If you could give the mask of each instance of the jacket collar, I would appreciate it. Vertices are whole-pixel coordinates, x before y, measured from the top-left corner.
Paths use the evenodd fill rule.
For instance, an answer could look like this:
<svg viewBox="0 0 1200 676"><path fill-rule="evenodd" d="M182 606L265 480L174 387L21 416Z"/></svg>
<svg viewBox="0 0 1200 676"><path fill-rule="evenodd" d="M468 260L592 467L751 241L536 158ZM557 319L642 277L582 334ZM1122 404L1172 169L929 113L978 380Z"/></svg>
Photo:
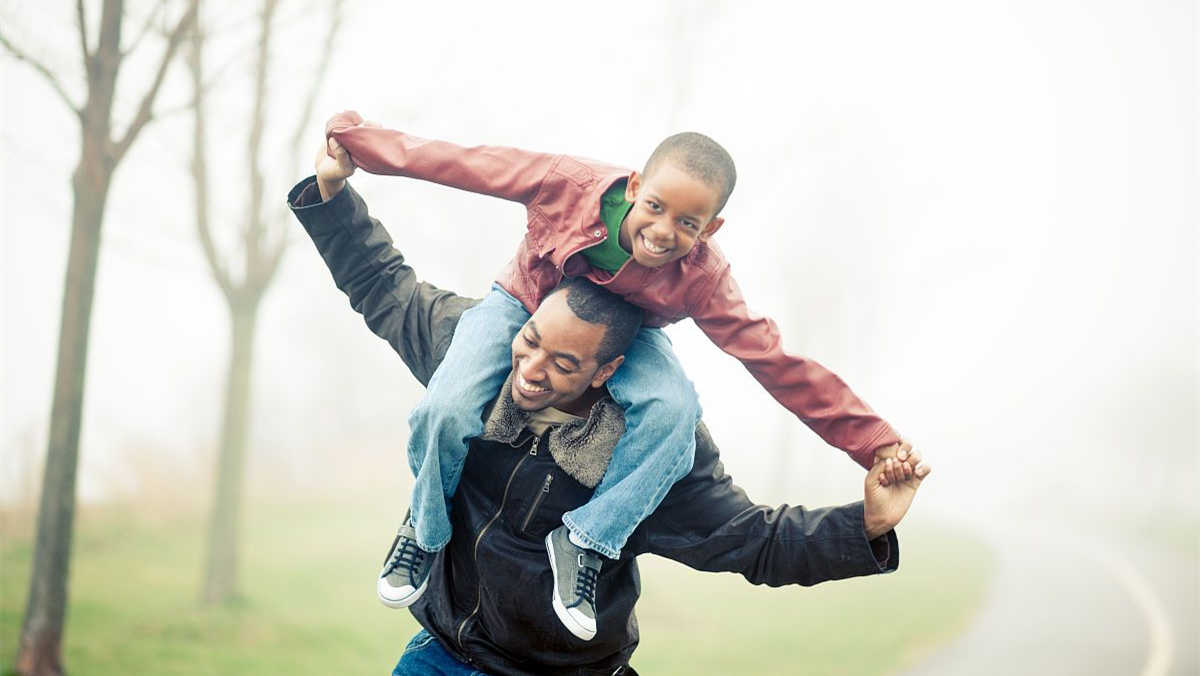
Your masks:
<svg viewBox="0 0 1200 676"><path fill-rule="evenodd" d="M548 433L546 444L553 459L564 472L586 487L595 488L603 477L618 441L624 432L624 410L606 395L594 404L587 419L557 426ZM484 440L513 444L526 432L529 414L518 407L512 399L511 391L513 375L510 371L508 378L486 416L484 431L480 438Z"/></svg>

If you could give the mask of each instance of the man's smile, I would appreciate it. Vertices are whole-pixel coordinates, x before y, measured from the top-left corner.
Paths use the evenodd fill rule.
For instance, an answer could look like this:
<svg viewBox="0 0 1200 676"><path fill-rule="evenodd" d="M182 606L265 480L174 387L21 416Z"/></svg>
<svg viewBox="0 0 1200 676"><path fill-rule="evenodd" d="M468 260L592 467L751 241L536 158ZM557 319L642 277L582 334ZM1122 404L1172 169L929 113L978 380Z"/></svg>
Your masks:
<svg viewBox="0 0 1200 676"><path fill-rule="evenodd" d="M549 391L548 387L534 385L525 380L523 376L518 371L515 375L514 384L527 396L535 396Z"/></svg>

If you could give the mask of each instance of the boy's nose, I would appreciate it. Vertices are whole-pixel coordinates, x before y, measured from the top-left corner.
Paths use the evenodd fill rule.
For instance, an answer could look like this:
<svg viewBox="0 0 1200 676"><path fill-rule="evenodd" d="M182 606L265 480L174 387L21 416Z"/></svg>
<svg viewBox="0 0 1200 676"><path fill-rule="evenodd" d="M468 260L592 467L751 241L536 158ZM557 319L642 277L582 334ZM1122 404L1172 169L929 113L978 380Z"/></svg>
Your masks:
<svg viewBox="0 0 1200 676"><path fill-rule="evenodd" d="M674 236L674 232L669 223L663 219L654 223L649 229L648 235L653 243L663 244L664 243L669 244L673 242Z"/></svg>

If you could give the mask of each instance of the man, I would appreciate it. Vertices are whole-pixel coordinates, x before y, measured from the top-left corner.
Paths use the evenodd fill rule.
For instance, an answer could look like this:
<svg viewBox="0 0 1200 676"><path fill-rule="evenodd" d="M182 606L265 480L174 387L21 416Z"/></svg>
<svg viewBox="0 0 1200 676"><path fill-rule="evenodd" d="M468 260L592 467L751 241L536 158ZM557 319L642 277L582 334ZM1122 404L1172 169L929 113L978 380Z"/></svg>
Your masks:
<svg viewBox="0 0 1200 676"><path fill-rule="evenodd" d="M605 396L603 383L620 365L621 355L611 357L611 334L627 333L638 313L621 313L622 300L585 281L570 281L546 299L513 342L513 373L486 416L485 435L473 440L452 505L453 528L459 535L429 563L399 544L389 557L390 571L408 575L410 583L427 587L411 610L425 630L414 639L396 669L396 674L632 674L627 664L639 640L633 609L640 591L635 556L652 552L700 570L737 572L758 585L804 584L893 571L898 567L898 544L893 528L904 515L927 468L913 456L917 471L891 459L878 463L867 476L865 502L822 510L754 505L723 471L716 448L703 423L696 430L697 448L693 467L629 540L619 559L600 565L581 556L556 574L545 563L545 539L564 513L586 502L602 476L624 424L621 409ZM380 223L369 216L364 202L344 183L354 168L340 148L330 147L336 159L318 154L318 176L299 183L288 201L313 240L338 284L375 333L389 342L421 382L426 384L446 352L459 316L478 302L418 281ZM556 584L571 585L583 609L593 605L597 583L605 590L603 612L594 616L597 638L585 643L568 632L539 600ZM572 362L572 369L556 370L558 358ZM563 414L544 418L551 408Z"/></svg>

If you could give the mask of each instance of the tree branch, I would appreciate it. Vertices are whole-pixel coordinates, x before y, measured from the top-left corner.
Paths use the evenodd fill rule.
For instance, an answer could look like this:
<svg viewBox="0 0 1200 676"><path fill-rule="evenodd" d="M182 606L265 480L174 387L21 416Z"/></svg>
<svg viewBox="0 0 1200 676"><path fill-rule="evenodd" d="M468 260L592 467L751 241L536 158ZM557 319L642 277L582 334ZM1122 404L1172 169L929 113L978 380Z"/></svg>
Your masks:
<svg viewBox="0 0 1200 676"><path fill-rule="evenodd" d="M0 33L0 44L15 58L28 64L36 71L43 76L69 108L79 117L81 110L72 100L54 73L44 65L31 57L11 43L4 35Z"/></svg>
<svg viewBox="0 0 1200 676"><path fill-rule="evenodd" d="M168 4L169 0L160 0L156 6L147 17L137 36L134 38L129 47L121 52L122 59L134 52L149 32Z"/></svg>
<svg viewBox="0 0 1200 676"><path fill-rule="evenodd" d="M183 38L187 34L195 20L197 8L201 0L190 0L188 7L168 38L168 43L161 60L153 83L143 98L136 115L122 138L113 146L112 157L115 162L119 162L143 128L153 117L153 106L166 74L168 68Z"/></svg>
<svg viewBox="0 0 1200 676"><path fill-rule="evenodd" d="M86 26L86 15L83 0L77 0L77 18L82 58L85 64L92 56L87 43Z"/></svg>
<svg viewBox="0 0 1200 676"><path fill-rule="evenodd" d="M203 37L197 16L195 16L191 33L191 43L187 61L193 84L193 97L189 107L194 112L193 127L193 147L191 168L195 190L195 215L198 234L211 275L226 298L231 299L234 291L228 272L221 264L211 232L211 219L209 209L205 99L206 90L203 84ZM198 13L198 7L192 10Z"/></svg>

